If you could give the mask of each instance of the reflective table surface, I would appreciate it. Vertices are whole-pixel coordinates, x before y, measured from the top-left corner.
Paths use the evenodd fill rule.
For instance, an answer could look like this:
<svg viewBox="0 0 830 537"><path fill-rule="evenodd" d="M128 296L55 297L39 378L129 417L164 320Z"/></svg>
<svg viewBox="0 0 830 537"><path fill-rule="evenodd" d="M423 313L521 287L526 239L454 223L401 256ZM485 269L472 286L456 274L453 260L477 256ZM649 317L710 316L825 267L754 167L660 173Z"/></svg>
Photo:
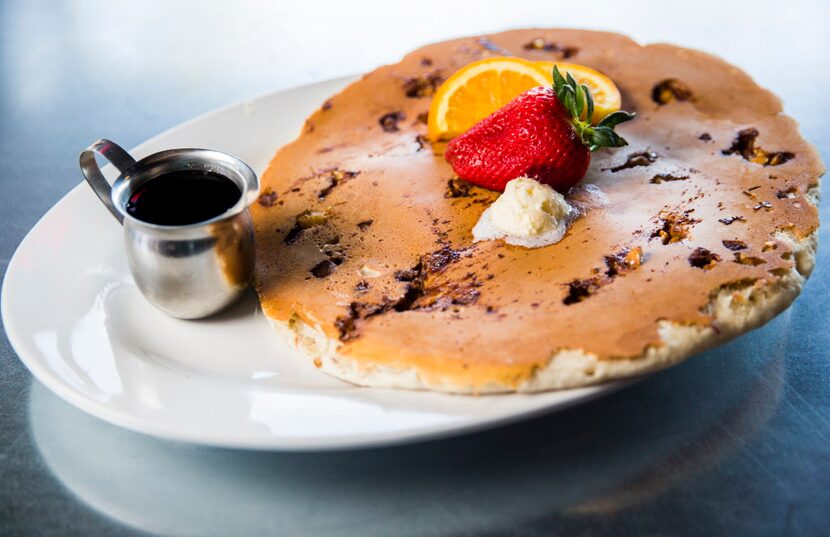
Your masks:
<svg viewBox="0 0 830 537"><path fill-rule="evenodd" d="M829 281L827 250L821 246L817 267L802 295L790 309L763 328L602 399L563 412L480 433L400 447L349 452L292 454L233 451L171 443L119 429L77 411L32 380L3 335L0 339L0 535L405 535L422 536L523 535L830 535L830 324L824 299ZM514 27L567 26L618 30L646 42L667 41L716 53L744 69L783 98L786 112L800 121L803 133L830 163L827 54L830 50L830 6L819 1L751 4L701 1L684 4L597 1L585 4L528 1L500 10L481 9L482 3L425 1L397 6L366 2L313 3L163 2L1 2L0 9L0 265L3 271L22 237L51 206L81 180L77 166L78 151L101 136L130 147L193 116L225 104L296 85L366 71L431 40Z"/></svg>

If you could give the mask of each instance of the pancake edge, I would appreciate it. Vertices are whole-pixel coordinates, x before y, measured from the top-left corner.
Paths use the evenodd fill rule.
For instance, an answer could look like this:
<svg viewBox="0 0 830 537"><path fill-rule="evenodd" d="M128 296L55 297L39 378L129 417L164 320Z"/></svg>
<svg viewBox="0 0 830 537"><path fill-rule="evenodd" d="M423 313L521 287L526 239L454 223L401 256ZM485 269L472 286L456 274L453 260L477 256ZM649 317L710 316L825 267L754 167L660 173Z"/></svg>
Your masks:
<svg viewBox="0 0 830 537"><path fill-rule="evenodd" d="M724 343L764 324L789 307L798 295L813 269L818 241L818 227L809 235L799 240L787 232L779 232L775 237L792 245L795 263L789 272L774 282L758 287L755 282L718 289L705 308L713 320L709 326L684 325L663 320L658 321L658 333L662 344L648 346L640 355L605 359L579 349L561 349L550 355L545 366L531 372L528 377L515 385L493 382L483 385L466 384L463 377L444 376L440 382L430 382L420 375L417 367L398 368L362 363L360 359L338 353L341 341L326 336L321 328L304 322L295 313L286 322L269 319L276 333L286 344L303 352L320 371L359 386L424 390L466 395L512 393L529 393L580 387L629 378L654 372L676 364L691 356ZM814 195L807 199L818 201L818 185Z"/></svg>

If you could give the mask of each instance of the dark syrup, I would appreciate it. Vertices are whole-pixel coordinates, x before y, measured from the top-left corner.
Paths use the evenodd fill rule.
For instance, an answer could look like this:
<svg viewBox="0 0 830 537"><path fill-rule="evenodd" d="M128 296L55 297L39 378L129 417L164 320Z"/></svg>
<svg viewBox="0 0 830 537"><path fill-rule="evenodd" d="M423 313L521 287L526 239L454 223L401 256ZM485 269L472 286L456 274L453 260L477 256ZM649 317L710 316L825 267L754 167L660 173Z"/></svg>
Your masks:
<svg viewBox="0 0 830 537"><path fill-rule="evenodd" d="M192 224L209 220L221 214L236 204L241 195L241 191L233 181L217 173L201 170L182 170L162 174L148 181L135 191L126 204L127 213L140 220L153 224L171 226Z"/></svg>

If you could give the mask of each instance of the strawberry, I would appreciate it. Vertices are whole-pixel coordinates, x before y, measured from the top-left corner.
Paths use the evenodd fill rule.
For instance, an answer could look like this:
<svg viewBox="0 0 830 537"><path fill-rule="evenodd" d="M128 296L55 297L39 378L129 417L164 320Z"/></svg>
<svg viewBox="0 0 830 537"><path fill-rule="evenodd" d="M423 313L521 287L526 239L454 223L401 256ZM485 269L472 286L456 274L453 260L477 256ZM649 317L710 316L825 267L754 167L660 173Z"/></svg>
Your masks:
<svg viewBox="0 0 830 537"><path fill-rule="evenodd" d="M476 124L465 133L453 139L447 146L445 157L460 178L488 189L503 191L507 182L520 176L529 176L564 193L583 178L590 162L590 153L601 147L621 147L628 143L613 130L617 124L633 119L634 113L618 111L608 115L596 127L580 117L591 118L593 111L593 99L587 86L577 84L569 72L566 79L554 66L552 88L538 87L527 91Z"/></svg>

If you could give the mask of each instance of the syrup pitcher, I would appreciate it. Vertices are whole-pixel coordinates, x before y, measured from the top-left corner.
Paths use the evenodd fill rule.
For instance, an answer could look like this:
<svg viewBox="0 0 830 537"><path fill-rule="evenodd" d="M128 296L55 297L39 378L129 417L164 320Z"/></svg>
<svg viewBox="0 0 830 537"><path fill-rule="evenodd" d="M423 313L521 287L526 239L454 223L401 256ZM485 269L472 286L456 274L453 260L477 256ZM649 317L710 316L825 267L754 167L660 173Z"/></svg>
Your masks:
<svg viewBox="0 0 830 537"><path fill-rule="evenodd" d="M135 282L145 297L160 310L173 317L191 319L206 317L221 310L241 295L251 279L254 265L253 228L248 206L257 198L259 186L257 176L245 162L221 152L203 149L175 149L158 152L137 161L118 145L102 138L81 153L80 164L85 179L103 203L123 227L128 262ZM111 187L105 179L95 157L96 152L107 160L121 173Z"/></svg>

